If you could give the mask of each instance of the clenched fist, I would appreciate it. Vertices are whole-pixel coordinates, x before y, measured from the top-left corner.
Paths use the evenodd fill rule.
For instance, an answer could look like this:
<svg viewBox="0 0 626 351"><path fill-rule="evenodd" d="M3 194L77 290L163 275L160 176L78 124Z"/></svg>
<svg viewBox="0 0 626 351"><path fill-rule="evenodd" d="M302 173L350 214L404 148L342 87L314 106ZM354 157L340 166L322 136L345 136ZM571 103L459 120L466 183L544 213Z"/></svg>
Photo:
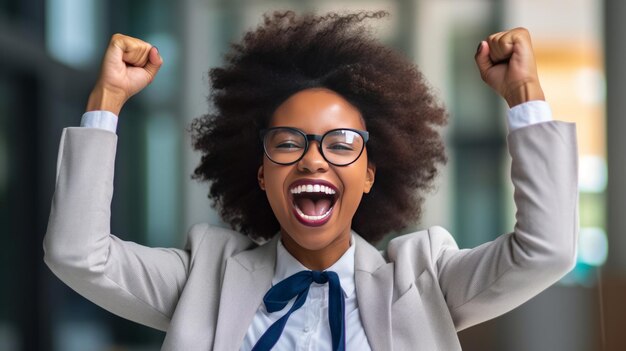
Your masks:
<svg viewBox="0 0 626 351"><path fill-rule="evenodd" d="M516 28L511 30L490 35L487 39L480 43L475 58L482 79L500 95L505 99L510 107L532 100L545 100L539 80L529 32L523 28Z"/></svg>
<svg viewBox="0 0 626 351"><path fill-rule="evenodd" d="M89 98L86 111L101 110L106 110L118 115L125 102L132 96L140 91L152 82L163 62L158 52L157 48L141 40L120 34L116 34L112 37L105 53L99 78Z"/></svg>

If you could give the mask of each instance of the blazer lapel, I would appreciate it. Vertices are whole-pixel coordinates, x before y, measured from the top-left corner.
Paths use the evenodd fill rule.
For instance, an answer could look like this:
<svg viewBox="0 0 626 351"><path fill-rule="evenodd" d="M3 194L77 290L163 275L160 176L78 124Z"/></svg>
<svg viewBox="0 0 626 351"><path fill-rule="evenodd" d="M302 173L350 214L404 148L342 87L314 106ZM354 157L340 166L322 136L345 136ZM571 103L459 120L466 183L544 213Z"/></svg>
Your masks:
<svg viewBox="0 0 626 351"><path fill-rule="evenodd" d="M214 346L214 350L235 350L240 348L241 344L264 295L270 287L275 268L276 248L279 234L268 243L254 250L245 251L228 259L224 275ZM373 351L392 350L391 329L391 305L393 290L393 264L385 262L382 256L376 249L354 232L355 242L355 283L360 314L364 329Z"/></svg>
<svg viewBox="0 0 626 351"><path fill-rule="evenodd" d="M272 240L257 249L246 251L234 256L227 260L222 287L214 347L215 350L235 350L239 349L247 331L260 304L264 295L270 287L275 267L277 241L280 236L276 235Z"/></svg>
<svg viewBox="0 0 626 351"><path fill-rule="evenodd" d="M355 281L359 311L365 332L373 351L383 351L392 349L391 328L391 305L393 290L393 264L385 262L380 252L357 234L353 233L355 240Z"/></svg>

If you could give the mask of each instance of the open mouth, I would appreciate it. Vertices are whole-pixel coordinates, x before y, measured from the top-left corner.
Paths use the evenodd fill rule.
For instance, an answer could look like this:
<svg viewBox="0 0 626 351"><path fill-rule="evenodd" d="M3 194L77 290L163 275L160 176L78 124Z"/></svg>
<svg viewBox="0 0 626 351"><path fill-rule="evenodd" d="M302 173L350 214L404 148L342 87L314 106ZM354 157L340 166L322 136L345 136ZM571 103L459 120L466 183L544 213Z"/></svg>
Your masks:
<svg viewBox="0 0 626 351"><path fill-rule="evenodd" d="M301 223L310 226L319 226L325 224L331 217L338 195L337 189L331 184L327 182L310 180L304 180L296 182L291 185L290 190L295 216Z"/></svg>

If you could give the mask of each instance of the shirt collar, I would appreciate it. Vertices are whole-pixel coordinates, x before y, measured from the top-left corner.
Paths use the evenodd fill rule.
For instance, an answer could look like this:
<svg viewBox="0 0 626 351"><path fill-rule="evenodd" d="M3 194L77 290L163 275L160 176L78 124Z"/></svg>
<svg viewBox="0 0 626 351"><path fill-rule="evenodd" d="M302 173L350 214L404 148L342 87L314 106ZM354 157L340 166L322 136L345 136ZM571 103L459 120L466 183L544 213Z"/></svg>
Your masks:
<svg viewBox="0 0 626 351"><path fill-rule="evenodd" d="M335 272L339 277L340 283L346 297L351 297L355 290L354 275L355 247L353 237L351 237L350 246L346 252L341 256L339 260L326 270ZM278 240L276 262L276 268L274 276L272 280L272 285L276 284L282 280L298 272L305 270L311 270L304 266L294 257L287 251L280 240Z"/></svg>

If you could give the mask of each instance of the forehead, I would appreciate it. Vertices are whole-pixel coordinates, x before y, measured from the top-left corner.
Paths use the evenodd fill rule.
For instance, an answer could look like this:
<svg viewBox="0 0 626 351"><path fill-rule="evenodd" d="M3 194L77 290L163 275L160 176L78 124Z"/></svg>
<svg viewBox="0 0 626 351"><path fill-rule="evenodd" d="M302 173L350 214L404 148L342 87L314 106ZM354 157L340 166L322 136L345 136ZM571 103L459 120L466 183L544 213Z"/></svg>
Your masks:
<svg viewBox="0 0 626 351"><path fill-rule="evenodd" d="M365 126L361 114L357 108L346 100L340 95L330 90L323 88L314 88L301 91L293 95L283 102L275 111L270 122L270 127L281 126L288 126L300 129L310 134L322 134L326 131L337 128L351 128L364 130Z"/></svg>

